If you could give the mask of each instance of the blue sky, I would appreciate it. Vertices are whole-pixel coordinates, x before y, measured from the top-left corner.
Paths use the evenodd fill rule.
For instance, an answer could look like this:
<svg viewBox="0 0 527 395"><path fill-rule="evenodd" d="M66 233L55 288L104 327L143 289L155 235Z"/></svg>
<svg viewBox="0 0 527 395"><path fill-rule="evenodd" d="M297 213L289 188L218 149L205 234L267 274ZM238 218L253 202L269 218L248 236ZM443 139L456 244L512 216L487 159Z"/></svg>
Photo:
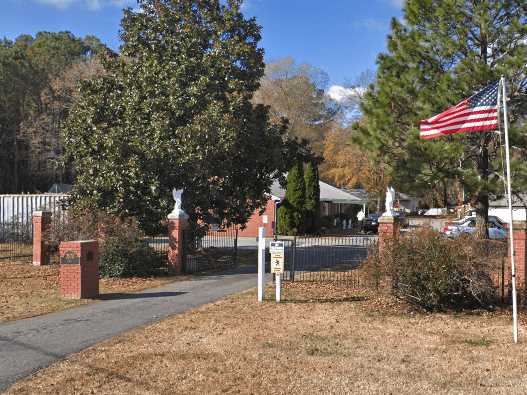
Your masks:
<svg viewBox="0 0 527 395"><path fill-rule="evenodd" d="M245 13L256 17L263 30L263 39L261 45L265 48L267 61L291 55L298 63L306 62L323 69L329 74L331 84L341 85L347 82L352 82L363 70L375 68L375 61L377 54L385 49L387 36L391 17L401 17L403 0L246 0L244 7ZM34 34L40 30L53 31L68 30L79 36L94 34L112 48L117 49L119 45L118 33L121 10L124 6L136 7L136 0L0 0L0 36L14 38L23 33Z"/></svg>

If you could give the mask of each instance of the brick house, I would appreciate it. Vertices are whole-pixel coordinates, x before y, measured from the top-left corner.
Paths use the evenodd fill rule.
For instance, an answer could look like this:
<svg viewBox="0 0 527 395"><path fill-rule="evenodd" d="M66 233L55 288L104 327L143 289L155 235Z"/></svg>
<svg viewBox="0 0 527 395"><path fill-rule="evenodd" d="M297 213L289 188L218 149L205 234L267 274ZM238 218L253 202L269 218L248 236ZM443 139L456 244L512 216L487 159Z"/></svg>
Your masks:
<svg viewBox="0 0 527 395"><path fill-rule="evenodd" d="M364 197L353 194L320 181L319 183L320 189L321 216L333 216L341 214L350 213L361 209L365 210L368 202ZM281 202L285 196L285 189L280 186L279 182L275 180L271 188L270 198L267 203L265 210L261 215L257 212L253 213L246 225L245 229L239 231L239 237L257 237L259 227L263 226L266 231L266 236L274 236L277 222L277 210Z"/></svg>

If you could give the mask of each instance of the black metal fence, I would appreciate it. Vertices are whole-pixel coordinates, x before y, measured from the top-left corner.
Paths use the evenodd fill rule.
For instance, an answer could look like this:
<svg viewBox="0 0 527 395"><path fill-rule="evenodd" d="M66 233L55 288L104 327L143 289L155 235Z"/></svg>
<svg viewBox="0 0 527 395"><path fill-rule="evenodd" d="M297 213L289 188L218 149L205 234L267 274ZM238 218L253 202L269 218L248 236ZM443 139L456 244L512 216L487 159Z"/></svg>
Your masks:
<svg viewBox="0 0 527 395"><path fill-rule="evenodd" d="M184 235L184 273L196 273L211 270L223 270L235 267L237 263L238 243L238 230L235 228L226 228L228 229L210 230L203 236L198 236L192 235L186 231Z"/></svg>
<svg viewBox="0 0 527 395"><path fill-rule="evenodd" d="M22 194L20 195L0 195L0 261L30 261L32 254L33 233L32 216L34 211L44 210L53 212L54 216L59 217L63 211L67 195L55 194L29 195Z"/></svg>
<svg viewBox="0 0 527 395"><path fill-rule="evenodd" d="M333 282L358 284L359 280L357 269L362 261L367 258L369 250L377 244L377 236L369 236L356 235L352 236L332 236L314 237L308 236L286 237L281 236L275 239L285 242L285 269L282 275L282 281L289 281Z"/></svg>
<svg viewBox="0 0 527 395"><path fill-rule="evenodd" d="M168 235L159 235L155 236L148 236L144 238L145 243L152 248L157 252L161 254L167 255L168 254L169 246L169 239Z"/></svg>
<svg viewBox="0 0 527 395"><path fill-rule="evenodd" d="M0 261L25 261L31 259L32 253L33 229L32 222L21 221L15 218L0 222Z"/></svg>

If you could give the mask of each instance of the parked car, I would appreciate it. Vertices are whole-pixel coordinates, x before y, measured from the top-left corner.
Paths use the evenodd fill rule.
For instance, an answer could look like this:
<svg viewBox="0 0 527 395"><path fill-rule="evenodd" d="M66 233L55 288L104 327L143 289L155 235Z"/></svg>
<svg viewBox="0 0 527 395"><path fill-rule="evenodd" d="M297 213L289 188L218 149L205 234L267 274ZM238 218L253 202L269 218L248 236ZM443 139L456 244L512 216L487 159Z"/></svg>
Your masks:
<svg viewBox="0 0 527 395"><path fill-rule="evenodd" d="M442 233L448 234L448 232L454 230L458 227L463 225L470 221L474 221L474 225L476 220L476 215L469 215L459 220L453 221L445 225L442 230ZM489 226L491 225L505 230L507 225L497 216L489 216L488 218L489 222Z"/></svg>
<svg viewBox="0 0 527 395"><path fill-rule="evenodd" d="M376 213L370 213L364 220L362 227L362 231L368 233L377 233L378 231L379 222L378 222L380 215Z"/></svg>
<svg viewBox="0 0 527 395"><path fill-rule="evenodd" d="M473 234L476 230L476 218L472 218L459 225L451 226L444 232L448 237L452 237L454 238L459 236L462 234ZM507 233L503 226L500 225L496 218L489 218L489 225L488 230L490 239L504 239L507 237Z"/></svg>

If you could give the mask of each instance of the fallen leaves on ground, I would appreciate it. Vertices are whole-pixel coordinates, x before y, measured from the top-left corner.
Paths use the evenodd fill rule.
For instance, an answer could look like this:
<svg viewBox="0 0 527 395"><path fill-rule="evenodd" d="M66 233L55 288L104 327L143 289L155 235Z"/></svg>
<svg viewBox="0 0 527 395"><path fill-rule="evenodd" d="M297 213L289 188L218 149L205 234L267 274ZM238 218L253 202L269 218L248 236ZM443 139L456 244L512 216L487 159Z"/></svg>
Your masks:
<svg viewBox="0 0 527 395"><path fill-rule="evenodd" d="M0 262L0 322L31 317L94 301L92 300L71 300L59 298L59 265L34 266L26 262ZM183 276L173 277L167 276L163 277L135 278L104 278L100 280L100 294L136 292L144 289L157 287L170 282L187 278Z"/></svg>
<svg viewBox="0 0 527 395"><path fill-rule="evenodd" d="M9 389L10 394L38 393L43 394L95 393L102 394L189 394L250 393L254 394L359 393L433 394L440 393L495 393L522 394L527 392L527 342L514 346L511 341L510 316L507 311L430 313L419 311L388 295L367 289L348 287L337 284L285 283L283 291L285 302L276 304L272 286L267 289L265 303L257 303L254 290L226 298L109 340L59 362L29 378L19 382ZM526 335L522 328L521 338Z"/></svg>

